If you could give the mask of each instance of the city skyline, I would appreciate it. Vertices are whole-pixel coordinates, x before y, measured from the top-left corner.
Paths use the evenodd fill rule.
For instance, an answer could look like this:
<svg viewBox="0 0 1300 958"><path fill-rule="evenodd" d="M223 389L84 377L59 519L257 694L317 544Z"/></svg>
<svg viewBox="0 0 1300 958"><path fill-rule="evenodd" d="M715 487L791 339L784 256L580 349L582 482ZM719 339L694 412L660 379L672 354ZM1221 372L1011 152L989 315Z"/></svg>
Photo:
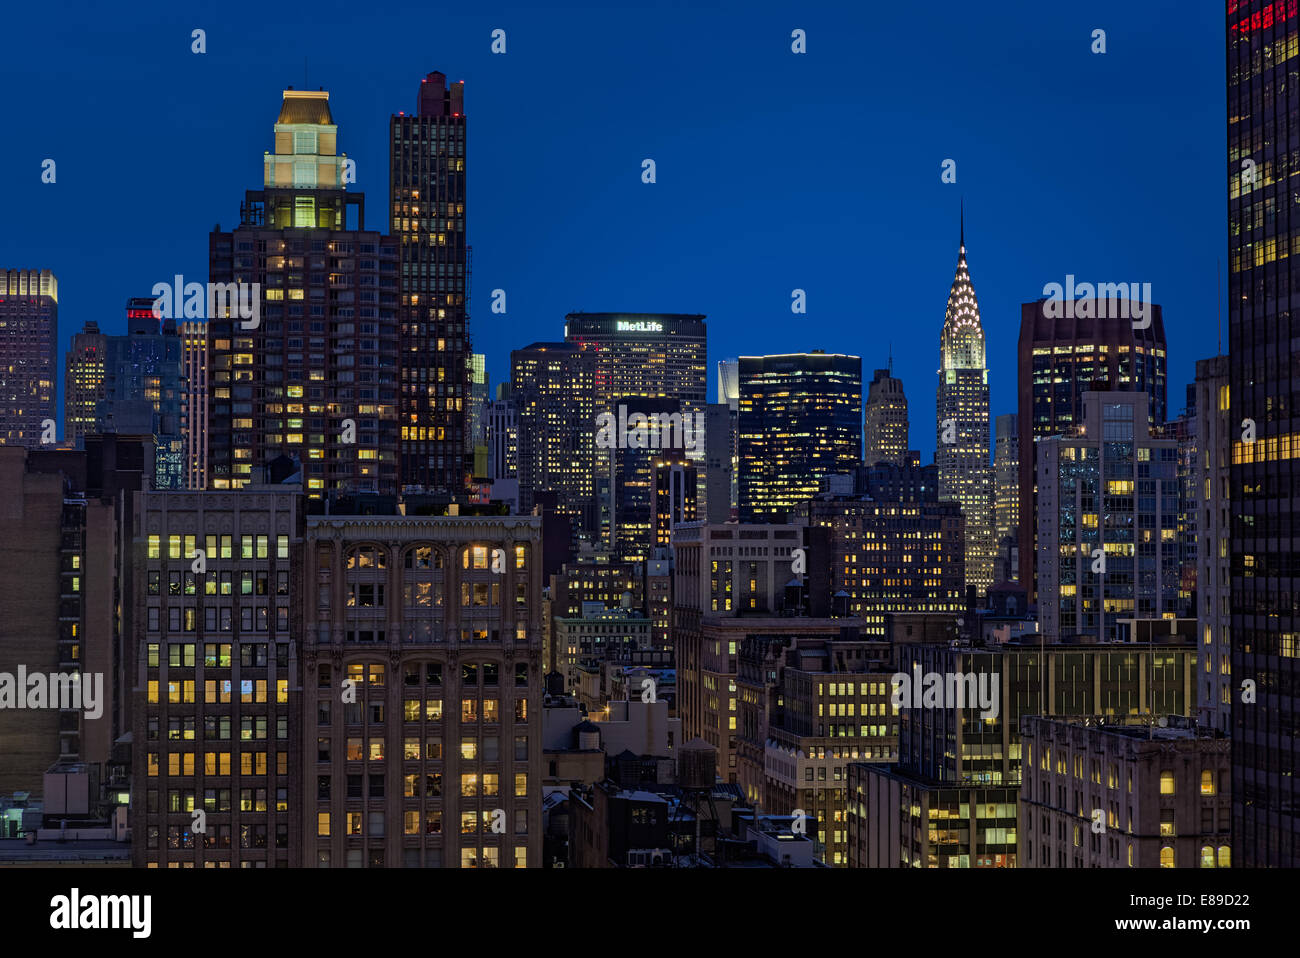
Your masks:
<svg viewBox="0 0 1300 958"><path fill-rule="evenodd" d="M1176 54L1221 25L1197 8L1176 19L1102 3L1092 15L1110 30L1106 57L1091 55L1086 30L1061 11L1037 10L1034 32L1053 39L1088 84L1011 85L982 65L998 57L1038 73L1054 70L1049 59L1026 44L1022 20L1011 9L987 11L971 26L978 43L945 36L936 74L909 94L908 149L900 159L869 150L866 132L843 143L838 114L870 116L885 107L872 83L902 52L884 49L880 66L859 76L853 47L909 25L904 11L800 11L761 5L747 24L704 12L684 34L670 19L547 17L516 11L498 18L447 13L439 28L446 46L406 57L383 52L361 84L348 63L312 52L304 84L302 58L248 48L209 24L206 55L190 53L190 24L178 13L132 27L162 54L157 65L119 62L90 96L138 99L149 116L176 111L165 92L148 91L152 71L166 69L187 77L183 135L205 144L183 171L151 168L132 153L106 152L107 175L125 188L192 192L183 179L203 181L201 199L188 201L169 219L167 232L127 219L119 245L130 257L101 257L80 251L58 227L102 180L87 181L73 142L55 125L33 120L31 152L0 155L0 174L41 188L21 191L10 219L24 228L0 238L0 255L11 268L50 268L60 280L60 373L71 333L93 319L105 333L120 333L119 302L175 275L206 275L206 232L238 221L238 198L256 177L283 88L328 89L347 155L358 162L354 189L372 197L366 227L392 235L382 221L388 184L388 117L413 110L412 80L436 69L466 84L466 111L476 121L467 161L473 264L469 332L494 384L508 379L509 349L562 337L563 315L576 310L694 312L712 317L709 363L745 352L774 354L822 349L862 355L866 369L883 368L892 350L896 374L913 392L913 421L929 422L933 352L901 335L940 312L950 279L951 239L962 198L989 340L991 415L1015 411L1014 352L1019 307L1067 276L1144 280L1183 334L1169 363L1174 396L1193 380L1195 359L1217 353L1215 266L1221 210L1212 192L1192 188L1220 175L1210 157L1186 156L1155 180L1133 176L1133 157L1089 136L1041 162L1010 160L996 144L1016 140L1031 117L1103 115L1117 143L1220 136L1221 73ZM546 141L548 121L518 96L531 72L545 67L567 91L566 126L600 145L572 162L518 144ZM779 221L766 214L769 164L750 158L772 119L792 112L807 142L787 159L798 185L781 188ZM85 70L96 70L101 23L87 9L62 25ZM955 88L1009 103L1005 113L958 118L943 104ZM766 84L769 106L757 111L732 75L751 76L774 69L794 84ZM1116 225L1135 215L1155 223L1180 222L1159 245ZM1142 125L1116 103L1148 88L1160 90L1158 110L1144 111ZM135 113L108 122L91 113L86 122L111 142L139 124ZM688 102L662 103L660 75L697 87ZM828 104L807 103L796 91L809 82L846 91ZM1034 229L1034 218L1051 210L1070 216L1072 230ZM382 42L376 28L357 21L352 32L362 52ZM818 240L789 245L773 260L773 240L795 229ZM788 36L795 27L808 31L810 54L793 57ZM320 48L310 38L328 26L293 23L304 50ZM639 226L610 245L605 217ZM792 316L789 297L796 287L807 291L809 314ZM505 55L491 54L491 30L510 25ZM601 200L549 208L545 197L558 193ZM1074 197L1103 194L1124 220ZM39 183L44 157L58 161L56 183ZM1186 83L1172 91L1155 78L1176 68ZM642 159L657 160L657 183L641 183ZM956 160L957 183L940 183L941 162ZM928 430L912 439L928 462L934 452ZM735 225L734 238L719 244L709 235L725 223ZM495 288L507 292L506 314L490 311ZM546 224L548 243L531 242L530 223ZM32 52L18 49L9 69L23 71ZM581 50L585 67L565 65L564 50ZM219 89L202 81L216 69L224 75ZM577 270L556 257L581 259L591 267ZM582 82L599 69L601 85Z"/></svg>
<svg viewBox="0 0 1300 958"><path fill-rule="evenodd" d="M1294 777L1300 625L1294 469L1300 458L1300 346L1287 294L1300 288L1300 244L1287 209L1300 187L1300 117L1281 96L1300 61L1300 0L1226 0L1226 9L939 8L922 31L912 10L757 5L742 19L719 9L363 10L231 9L115 21L76 2L55 31L1 172L17 184L0 257L0 580L0 864L168 868L1126 869L1135 888L1142 868L1243 869L1300 864ZM109 46L129 28L142 55L108 67L89 36ZM428 29L437 42L411 56L397 38ZM22 48L0 74L39 62Z"/></svg>

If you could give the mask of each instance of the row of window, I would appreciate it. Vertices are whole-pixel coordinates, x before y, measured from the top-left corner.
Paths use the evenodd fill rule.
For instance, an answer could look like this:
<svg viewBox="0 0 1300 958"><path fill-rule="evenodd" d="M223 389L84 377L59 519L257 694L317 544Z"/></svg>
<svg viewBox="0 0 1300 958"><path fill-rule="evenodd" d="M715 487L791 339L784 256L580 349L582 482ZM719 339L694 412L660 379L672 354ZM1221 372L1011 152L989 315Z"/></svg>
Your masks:
<svg viewBox="0 0 1300 958"><path fill-rule="evenodd" d="M349 837L366 836L372 838L385 837L385 813L381 811L347 811L342 814L342 834ZM460 835L476 834L489 835L505 833L504 809L485 809L480 811L467 811L460 814ZM439 809L422 813L418 810L404 810L402 814L403 835L435 835L443 833L443 814ZM319 812L317 818L317 838L331 838L334 826L333 813ZM514 824L514 835L527 835L527 810L516 810Z"/></svg>
<svg viewBox="0 0 1300 958"><path fill-rule="evenodd" d="M460 681L462 688L479 686L490 687L499 686L501 678L501 666L494 662L475 663L467 662L460 664ZM417 663L406 664L403 669L403 684L408 687L417 686L442 687L444 679L443 664L435 662ZM358 687L368 684L373 687L385 686L386 666L381 663L351 663L345 669L346 678ZM318 689L332 688L334 672L328 663L318 666ZM528 686L528 663L514 663L514 685L518 688Z"/></svg>
<svg viewBox="0 0 1300 958"><path fill-rule="evenodd" d="M167 754L168 776L192 776L196 774L196 758L201 754L194 752L172 752ZM239 758L240 775L268 775L268 751L249 751L237 753ZM203 752L203 774L228 776L232 774L232 752ZM147 777L158 777L160 773L160 757L158 752L147 752ZM288 775L288 752L275 752L276 775Z"/></svg>
<svg viewBox="0 0 1300 958"><path fill-rule="evenodd" d="M167 559L191 559L196 558L199 536L184 534L168 534L167 539ZM239 539L239 559L264 559L269 557L270 535L241 535ZM203 538L205 559L215 560L236 558L233 553L234 537L230 535L207 535ZM162 535L150 534L147 539L147 559L162 559ZM289 537L285 535L276 535L276 558L289 559Z"/></svg>
<svg viewBox="0 0 1300 958"><path fill-rule="evenodd" d="M231 704L236 693L234 680L204 680L204 704ZM192 704L196 702L197 681L193 680L167 680L167 700L169 704ZM238 695L240 703L268 703L268 681L264 679L245 679L238 682ZM288 679L276 679L275 684L275 703L282 704L288 703ZM158 704L160 700L160 680L147 680L147 703Z"/></svg>
<svg viewBox="0 0 1300 958"><path fill-rule="evenodd" d="M271 608L264 606L243 606L239 610L241 632L271 632ZM210 606L204 609L203 630L207 632L233 632L234 610L229 606ZM198 632L199 610L195 608L173 606L168 608L168 632ZM286 605L274 608L276 632L285 632L289 630L289 609ZM155 632L161 631L161 609L152 606L147 609L146 631Z"/></svg>
<svg viewBox="0 0 1300 958"><path fill-rule="evenodd" d="M346 569L387 569L388 550L370 546L361 546L348 550L345 562ZM461 563L463 569L503 571L500 562L493 570L493 553L505 551L484 545L473 545L461 549ZM407 549L403 555L403 566L408 569L443 569L442 553L429 546L416 546ZM515 569L527 569L528 546L521 544L513 546L513 560ZM326 570L329 566L329 546L321 546L323 561L319 564Z"/></svg>
<svg viewBox="0 0 1300 958"><path fill-rule="evenodd" d="M168 575L168 596L198 595L199 582L203 583L203 595L232 595L234 586L233 573L228 571L205 573L170 571ZM240 573L240 595L270 595L270 574L264 570L245 570ZM160 595L161 571L148 571L147 594L151 596ZM289 592L289 572L280 570L276 575L275 594L288 596Z"/></svg>

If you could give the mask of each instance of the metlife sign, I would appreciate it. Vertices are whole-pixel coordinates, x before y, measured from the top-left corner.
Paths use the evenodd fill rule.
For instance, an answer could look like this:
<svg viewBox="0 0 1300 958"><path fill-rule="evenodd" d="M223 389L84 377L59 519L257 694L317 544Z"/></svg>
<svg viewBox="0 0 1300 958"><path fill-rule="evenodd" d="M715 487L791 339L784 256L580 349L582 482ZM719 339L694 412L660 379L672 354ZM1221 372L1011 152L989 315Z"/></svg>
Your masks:
<svg viewBox="0 0 1300 958"><path fill-rule="evenodd" d="M655 321L625 321L621 320L616 322L616 332L632 332L636 333L645 332L653 332L658 333L663 332L663 327L662 323Z"/></svg>

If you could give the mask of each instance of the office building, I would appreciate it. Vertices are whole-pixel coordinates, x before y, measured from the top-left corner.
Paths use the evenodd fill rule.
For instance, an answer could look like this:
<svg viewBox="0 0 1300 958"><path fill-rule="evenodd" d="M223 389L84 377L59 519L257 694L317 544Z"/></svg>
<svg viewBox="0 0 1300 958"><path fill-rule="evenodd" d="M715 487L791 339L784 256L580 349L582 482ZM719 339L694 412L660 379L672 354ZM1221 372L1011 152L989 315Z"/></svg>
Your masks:
<svg viewBox="0 0 1300 958"><path fill-rule="evenodd" d="M706 412L706 493L703 510L709 522L724 522L737 518L738 494L738 443L739 365L738 360L722 360L717 363L717 401L709 405Z"/></svg>
<svg viewBox="0 0 1300 958"><path fill-rule="evenodd" d="M1246 679L1256 683L1257 697L1249 703L1238 690L1233 699L1233 830L1237 866L1283 868L1300 866L1300 782L1294 773L1300 758L1300 657L1296 657L1300 626L1299 506L1295 495L1300 476L1300 411L1296 404L1295 371L1299 346L1289 292L1300 284L1290 249L1291 222L1278 212L1292 206L1289 145L1300 135L1300 115L1277 97L1279 72L1285 72L1300 37L1300 17L1274 3L1229 3L1226 26L1228 221L1227 279L1229 379L1233 440L1229 487L1230 515L1232 677L1239 688Z"/></svg>
<svg viewBox="0 0 1300 958"><path fill-rule="evenodd" d="M690 492L678 485L675 512L678 523L685 508L695 513L697 472L690 454L702 445L703 438L678 399L629 397L602 411L606 416L596 434L596 471L604 473L609 492L608 509L603 512L603 536L613 552L623 561L640 561L649 557L657 545L666 545L674 511L670 488L664 485L672 469L660 476L661 469L675 465L689 470Z"/></svg>
<svg viewBox="0 0 1300 958"><path fill-rule="evenodd" d="M810 353L739 357L738 442L738 510L741 523L784 522L796 505L817 493L822 477L847 470L861 463L861 357L815 351Z"/></svg>
<svg viewBox="0 0 1300 958"><path fill-rule="evenodd" d="M897 756L897 711L891 704L890 668L884 666L890 650L886 643L861 640L847 630L832 638L785 633L752 635L741 640L738 662L737 783L744 789L746 800L771 813L791 816L797 810L807 816L806 827L817 858L833 868L847 866L846 769L851 762L893 762Z"/></svg>
<svg viewBox="0 0 1300 958"><path fill-rule="evenodd" d="M585 553L563 564L558 571L549 576L544 618L549 641L544 648L546 672L561 671L560 664L567 651L559 648L555 641L556 621L563 618L577 619L593 607L631 611L645 609L645 585L642 563L615 561L608 552L600 553Z"/></svg>
<svg viewBox="0 0 1300 958"><path fill-rule="evenodd" d="M929 705L918 695L909 702L905 691L899 713L899 759L897 765L853 764L848 769L848 849L851 867L1019 867L1021 854L1032 854L1029 844L1020 845L1018 804L1022 770L1021 717L1031 715L1066 716L1193 716L1196 708L1196 647L1189 637L1153 633L1145 643L1044 643L1040 636L1028 636L993 646L956 642L903 645L896 664L919 691L922 676L937 675L945 692ZM962 679L960 689L978 689L972 697L942 701L954 692L955 679Z"/></svg>
<svg viewBox="0 0 1300 958"><path fill-rule="evenodd" d="M939 499L959 502L966 521L966 586L974 586L981 595L993 584L994 530L992 513L994 496L990 449L989 394L984 335L976 295L967 267L963 217L957 267L948 299L941 338L939 381L936 411L936 461L939 477Z"/></svg>
<svg viewBox="0 0 1300 958"><path fill-rule="evenodd" d="M262 485L244 491L144 493L134 533L137 589L133 598L139 635L133 675L133 860L136 867L297 867L303 863L306 790L303 750L303 645L302 594L310 592L302 575L303 507L300 485Z"/></svg>
<svg viewBox="0 0 1300 958"><path fill-rule="evenodd" d="M42 444L42 437L57 438L46 423L56 423L58 403L58 282L49 270L11 270L0 271L0 369L0 445L19 445L34 449Z"/></svg>
<svg viewBox="0 0 1300 958"><path fill-rule="evenodd" d="M830 618L829 541L825 531L792 524L684 523L674 531L673 641L678 677L678 712L683 722L683 734L690 738L701 737L719 751L719 772L727 782L736 782L737 657L740 643L748 634L796 632L836 637L842 627L862 626L859 620ZM808 571L801 575L792 571L797 549L802 550Z"/></svg>
<svg viewBox="0 0 1300 958"><path fill-rule="evenodd" d="M565 341L593 357L595 400L602 409L631 397L674 399L680 401L683 413L703 414L707 399L707 329L704 315L693 314L620 313L590 313L576 312L565 316ZM703 457L702 447L697 456Z"/></svg>
<svg viewBox="0 0 1300 958"><path fill-rule="evenodd" d="M619 608L605 608L600 602L584 603L583 614L577 617L554 617L551 637L557 650L555 668L564 678L567 688L581 691L580 669L599 670L606 663L629 663L633 653L651 648L651 621L638 610ZM590 707L603 707L603 703L588 702Z"/></svg>
<svg viewBox="0 0 1300 958"><path fill-rule="evenodd" d="M153 488L161 490L185 488L187 472L186 461L185 385L181 338L175 318L160 321L153 310L154 300L147 297L129 298L127 305L127 334L105 336L104 375L102 395L97 404L94 432L109 434L149 435L153 437L156 462L153 471Z"/></svg>
<svg viewBox="0 0 1300 958"><path fill-rule="evenodd" d="M1146 392L1149 426L1157 428L1167 420L1166 345L1162 311L1158 304L1150 304L1147 325L1143 326L1109 308L1116 300L1081 299L1073 301L1073 308L1067 311L1060 301L1041 300L1023 305L1018 345L1018 404L1017 417L1019 462L1020 581L1034 601L1037 443L1046 436L1070 434L1083 416L1084 391L1126 390Z"/></svg>
<svg viewBox="0 0 1300 958"><path fill-rule="evenodd" d="M1019 441L1015 414L996 416L995 425L994 481L994 522L996 550L994 576L995 582L1017 582L1019 575Z"/></svg>
<svg viewBox="0 0 1300 958"><path fill-rule="evenodd" d="M189 321L181 323L183 401L184 445L186 477L185 489L202 490L206 488L207 446L208 374L208 341L206 324L198 321Z"/></svg>
<svg viewBox="0 0 1300 958"><path fill-rule="evenodd" d="M1024 714L1020 721L1022 768L1017 839L1023 847L1017 865L1027 868L1210 868L1231 866L1230 741L1219 732L1162 716L1164 724L1150 716L1076 716L1053 718Z"/></svg>
<svg viewBox="0 0 1300 958"><path fill-rule="evenodd" d="M831 537L831 587L837 597L836 613L862 618L864 638L884 639L887 616L901 614L959 614L966 609L965 584L966 525L959 503L937 500L937 466L921 467L915 452L910 452L907 466L883 462L858 470L859 481L853 495L820 494L801 506L797 514L812 525L828 529Z"/></svg>
<svg viewBox="0 0 1300 958"><path fill-rule="evenodd" d="M581 537L594 542L599 528L599 512L595 498L596 447L595 442L597 405L594 354L572 344L539 342L511 352L511 393L518 425L518 470L521 512L530 512L540 494L555 494L557 512L573 519Z"/></svg>
<svg viewBox="0 0 1300 958"><path fill-rule="evenodd" d="M1196 497L1193 504L1198 532L1196 583L1196 614L1200 639L1201 663L1200 723L1230 735L1235 687L1232 678L1231 582L1229 473L1232 441L1241 434L1232 420L1230 405L1230 364L1227 355L1200 360L1195 367L1197 458L1193 481Z"/></svg>
<svg viewBox="0 0 1300 958"><path fill-rule="evenodd" d="M467 449L486 444L486 407L489 401L489 377L486 371L486 355L481 353L472 353L469 357L469 383Z"/></svg>
<svg viewBox="0 0 1300 958"><path fill-rule="evenodd" d="M306 731L300 758L306 780L304 865L322 867L539 867L541 862L541 518L535 517L312 516L306 523L303 673ZM353 689L353 701L339 690Z"/></svg>
<svg viewBox="0 0 1300 958"><path fill-rule="evenodd" d="M1180 568L1178 517L1181 493L1177 474L1177 440L1152 438L1148 425L1148 396L1143 392L1085 392L1083 413L1076 435L1044 438L1038 442L1038 584L1040 629L1047 635L1059 638L1092 636L1101 641L1119 639L1121 620L1178 617Z"/></svg>
<svg viewBox="0 0 1300 958"><path fill-rule="evenodd" d="M125 785L129 759L118 742L130 730L126 655L134 619L129 599L132 585L130 541L135 492L150 486L153 457L149 439L90 435L83 450L0 448L0 516L10 542L0 554L0 578L11 584L0 620L0 674L79 676L80 692L48 702L49 708L0 708L0 736L6 744L0 770L0 793L29 792L34 798L43 794L45 772L57 763L81 765L88 769L86 801L104 817ZM20 696L34 687L18 678Z"/></svg>
<svg viewBox="0 0 1300 958"><path fill-rule="evenodd" d="M908 407L902 381L892 376L892 364L890 369L876 369L869 387L864 408L863 451L863 464L870 466L882 461L903 465L909 446L909 430Z"/></svg>
<svg viewBox="0 0 1300 958"><path fill-rule="evenodd" d="M671 548L673 531L680 523L697 521L697 471L695 465L683 456L664 456L654 459L652 470L653 527L653 545L647 554L647 558L657 550Z"/></svg>
<svg viewBox="0 0 1300 958"><path fill-rule="evenodd" d="M77 447L85 435L96 431L96 417L98 404L104 397L105 357L107 346L107 338L94 321L87 321L81 331L73 335L65 360L64 395L64 440Z"/></svg>
<svg viewBox="0 0 1300 958"><path fill-rule="evenodd" d="M494 481L518 478L518 422L513 399L508 397L509 390L507 386L507 397L494 400L487 404L485 436L489 452L489 462L488 477Z"/></svg>
<svg viewBox="0 0 1300 958"><path fill-rule="evenodd" d="M1197 501L1200 497L1195 487L1199 472L1197 395L1194 382L1186 386L1186 403L1180 415L1166 423L1160 433L1165 438L1175 439L1177 446L1177 476L1180 498L1177 520L1177 534L1179 545L1179 589L1177 613L1179 617L1194 617L1197 586Z"/></svg>

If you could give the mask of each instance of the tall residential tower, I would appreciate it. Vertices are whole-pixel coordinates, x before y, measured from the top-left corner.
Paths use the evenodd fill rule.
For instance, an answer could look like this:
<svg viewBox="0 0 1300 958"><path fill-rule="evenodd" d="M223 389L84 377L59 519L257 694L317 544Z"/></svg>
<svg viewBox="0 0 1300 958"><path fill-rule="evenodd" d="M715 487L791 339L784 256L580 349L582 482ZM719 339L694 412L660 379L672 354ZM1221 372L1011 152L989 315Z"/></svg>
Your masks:
<svg viewBox="0 0 1300 958"><path fill-rule="evenodd" d="M445 74L434 71L421 80L416 115L401 113L390 117L390 232L400 247L400 483L407 491L441 494L458 499L465 491L468 467L466 447L470 406L470 345L468 329L469 249L466 236L466 124L463 81L448 84Z"/></svg>
<svg viewBox="0 0 1300 958"><path fill-rule="evenodd" d="M210 280L236 286L241 304L247 299L261 311L246 319L220 307L208 322L209 384L207 486L213 489L240 488L257 476L264 462L284 455L301 464L308 497L320 498L331 492L397 493L398 240L364 228L364 194L346 191L351 162L337 150L338 128L331 114L328 92L286 90L274 128L274 152L264 156L264 188L246 192L239 226L233 231L214 230L210 235Z"/></svg>

